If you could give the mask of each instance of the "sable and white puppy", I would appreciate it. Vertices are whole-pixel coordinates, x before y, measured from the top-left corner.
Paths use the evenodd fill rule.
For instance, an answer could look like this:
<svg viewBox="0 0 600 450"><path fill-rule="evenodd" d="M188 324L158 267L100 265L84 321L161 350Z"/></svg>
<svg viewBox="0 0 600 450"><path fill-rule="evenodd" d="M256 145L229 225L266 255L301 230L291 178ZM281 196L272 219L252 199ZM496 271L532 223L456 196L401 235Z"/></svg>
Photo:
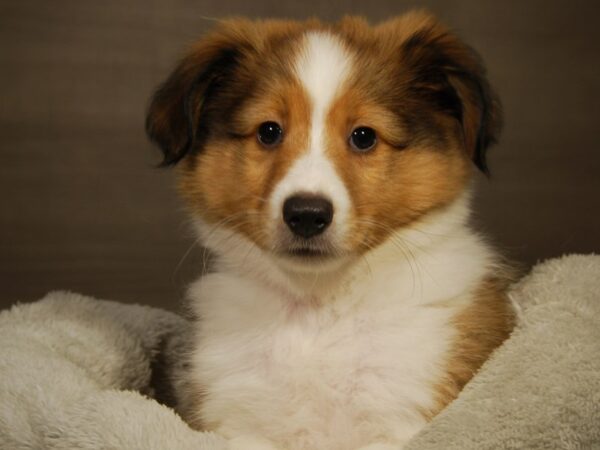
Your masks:
<svg viewBox="0 0 600 450"><path fill-rule="evenodd" d="M429 15L417 11L372 27L360 18L347 18L338 23L233 20L221 23L216 30L199 41L155 94L147 118L148 134L164 151L166 165L179 163L179 185L203 242L217 257L215 268L192 286L189 293L197 321L185 392L179 392L180 412L193 427L218 432L230 439L232 448L299 450L399 449L451 400L510 332L514 316L504 294L507 281L492 249L468 226L471 180L476 168L486 171L485 152L499 130L499 111L477 54Z"/></svg>

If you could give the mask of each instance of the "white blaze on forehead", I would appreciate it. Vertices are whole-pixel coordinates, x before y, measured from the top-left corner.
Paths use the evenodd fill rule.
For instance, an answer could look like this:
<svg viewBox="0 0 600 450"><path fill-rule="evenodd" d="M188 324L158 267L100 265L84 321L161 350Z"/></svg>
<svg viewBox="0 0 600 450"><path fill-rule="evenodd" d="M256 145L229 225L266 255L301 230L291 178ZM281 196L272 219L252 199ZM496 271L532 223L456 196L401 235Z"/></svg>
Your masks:
<svg viewBox="0 0 600 450"><path fill-rule="evenodd" d="M351 56L340 41L334 35L324 32L310 32L305 35L303 44L294 64L295 74L309 97L311 108L308 147L294 164L276 187L271 198L272 213L274 218L280 217L284 200L298 192L307 192L322 194L330 199L334 206L334 218L332 228L337 228L336 233L342 233L346 222L350 206L350 200L347 190L334 165L325 152L327 141L326 117L349 74L352 63Z"/></svg>
<svg viewBox="0 0 600 450"><path fill-rule="evenodd" d="M328 33L322 32L310 32L305 37L304 45L295 63L295 72L309 95L313 105L313 113L323 115L331 104L340 87L346 79L350 70L351 62L350 56L338 38Z"/></svg>

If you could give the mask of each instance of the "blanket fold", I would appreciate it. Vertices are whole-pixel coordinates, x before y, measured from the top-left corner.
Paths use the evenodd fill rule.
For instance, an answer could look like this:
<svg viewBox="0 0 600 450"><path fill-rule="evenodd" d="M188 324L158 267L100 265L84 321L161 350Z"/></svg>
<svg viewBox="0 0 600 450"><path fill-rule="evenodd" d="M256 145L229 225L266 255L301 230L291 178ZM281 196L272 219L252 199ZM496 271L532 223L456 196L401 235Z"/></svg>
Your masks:
<svg viewBox="0 0 600 450"><path fill-rule="evenodd" d="M121 304L109 301L101 301L68 292L52 292L37 303L16 305L0 314L0 448L9 450L42 449L142 449L218 450L227 448L225 441L212 433L202 433L192 430L169 408L148 397L154 394L152 387L152 367L160 348L165 348L165 339L184 331L189 325L184 319L172 313L144 306Z"/></svg>
<svg viewBox="0 0 600 450"><path fill-rule="evenodd" d="M150 307L97 300L69 292L52 292L36 303L16 305L0 313L0 449L131 449L218 450L227 448L227 443L217 435L191 430L173 410L157 401L168 402L170 395L169 373L180 369L177 356L182 349L189 323L175 314ZM512 288L511 295L520 312L520 320L512 336L491 357L457 398L408 444L406 450L545 449L600 449L600 255L573 255L547 261L535 267L531 273Z"/></svg>

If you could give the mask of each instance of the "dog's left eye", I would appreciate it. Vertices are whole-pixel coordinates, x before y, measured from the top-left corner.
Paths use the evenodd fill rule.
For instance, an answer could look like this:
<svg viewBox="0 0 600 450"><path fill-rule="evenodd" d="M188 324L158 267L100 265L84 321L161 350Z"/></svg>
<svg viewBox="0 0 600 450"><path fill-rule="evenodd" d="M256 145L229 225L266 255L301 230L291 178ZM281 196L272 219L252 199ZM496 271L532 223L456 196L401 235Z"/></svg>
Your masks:
<svg viewBox="0 0 600 450"><path fill-rule="evenodd" d="M376 131L369 127L358 127L352 131L351 136L350 134L349 142L352 148L360 152L364 152L369 150L374 147L377 141Z"/></svg>
<svg viewBox="0 0 600 450"><path fill-rule="evenodd" d="M283 135L283 131L281 127L278 123L272 121L268 121L261 124L258 129L257 136L258 141L265 147L270 148L275 146L280 143Z"/></svg>

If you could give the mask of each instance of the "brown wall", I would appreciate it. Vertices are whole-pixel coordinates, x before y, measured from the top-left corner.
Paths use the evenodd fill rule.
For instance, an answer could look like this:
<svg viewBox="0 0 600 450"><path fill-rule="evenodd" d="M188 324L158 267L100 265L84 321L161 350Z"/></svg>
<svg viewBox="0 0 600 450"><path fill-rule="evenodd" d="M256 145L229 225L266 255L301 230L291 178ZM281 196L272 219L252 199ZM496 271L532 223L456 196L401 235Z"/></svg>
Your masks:
<svg viewBox="0 0 600 450"><path fill-rule="evenodd" d="M568 252L592 252L600 249L600 139L600 35L598 2L554 1L484 1L480 0L415 2L392 0L346 1L249 0L194 1L106 0L36 1L0 1L0 276L0 307L38 298L50 289L67 289L112 299L176 308L185 283L198 271L199 251L193 251L177 266L193 242L172 189L172 172L154 169L160 154L146 142L143 130L144 109L152 89L165 76L184 46L212 25L211 18L232 15L336 18L345 13L363 14L378 21L418 5L431 9L482 53L505 106L506 126L501 143L491 154L492 180L482 180L478 202L480 223L509 254L526 263Z"/></svg>

